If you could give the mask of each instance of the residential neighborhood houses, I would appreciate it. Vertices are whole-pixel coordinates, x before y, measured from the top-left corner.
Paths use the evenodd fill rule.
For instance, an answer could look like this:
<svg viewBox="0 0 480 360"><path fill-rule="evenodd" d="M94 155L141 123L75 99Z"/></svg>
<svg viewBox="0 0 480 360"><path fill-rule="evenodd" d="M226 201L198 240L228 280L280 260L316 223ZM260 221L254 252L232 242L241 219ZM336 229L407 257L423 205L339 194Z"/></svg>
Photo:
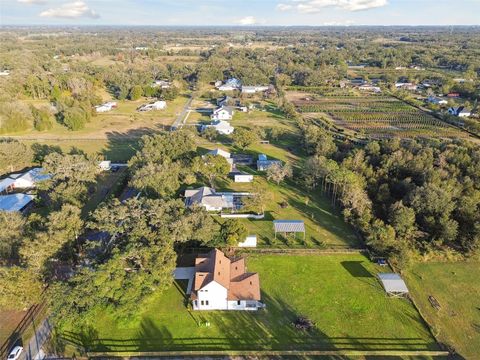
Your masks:
<svg viewBox="0 0 480 360"><path fill-rule="evenodd" d="M254 311L264 307L264 304L260 302L261 298L259 277L257 273L249 273L246 268L245 259L241 258L232 260L226 257L224 253L217 249L213 249L207 254L198 256L195 261L195 266L194 285L190 297L194 310L247 310Z"/></svg>

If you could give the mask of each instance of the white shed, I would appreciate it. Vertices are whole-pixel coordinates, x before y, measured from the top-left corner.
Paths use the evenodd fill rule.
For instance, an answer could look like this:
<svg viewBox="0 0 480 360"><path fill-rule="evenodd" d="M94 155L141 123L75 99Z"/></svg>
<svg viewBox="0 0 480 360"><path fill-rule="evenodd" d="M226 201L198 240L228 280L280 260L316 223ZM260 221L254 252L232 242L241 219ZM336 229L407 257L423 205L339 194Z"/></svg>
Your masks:
<svg viewBox="0 0 480 360"><path fill-rule="evenodd" d="M403 279L398 274L394 273L378 273L378 277L383 287L388 295L394 297L399 297L407 295L409 291Z"/></svg>
<svg viewBox="0 0 480 360"><path fill-rule="evenodd" d="M102 171L107 171L111 169L111 161L100 161L99 166Z"/></svg>
<svg viewBox="0 0 480 360"><path fill-rule="evenodd" d="M238 246L241 247L256 247L257 245L257 236L255 235L248 235L244 241L243 242L239 242Z"/></svg>
<svg viewBox="0 0 480 360"><path fill-rule="evenodd" d="M249 183L253 181L254 176L250 174L235 174L234 177L234 182L239 183Z"/></svg>

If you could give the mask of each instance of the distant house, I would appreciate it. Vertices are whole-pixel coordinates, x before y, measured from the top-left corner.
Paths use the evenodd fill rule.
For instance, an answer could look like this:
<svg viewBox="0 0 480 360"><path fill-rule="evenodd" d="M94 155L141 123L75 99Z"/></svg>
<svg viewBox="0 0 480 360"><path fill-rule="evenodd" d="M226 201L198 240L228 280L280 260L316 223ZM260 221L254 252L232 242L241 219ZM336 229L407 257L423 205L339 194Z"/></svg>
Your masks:
<svg viewBox="0 0 480 360"><path fill-rule="evenodd" d="M145 51L149 49L149 47L143 46L142 46L135 47L135 50L140 51Z"/></svg>
<svg viewBox="0 0 480 360"><path fill-rule="evenodd" d="M467 117L471 116L471 111L462 106L458 106L460 107L451 107L448 109L448 113L455 116L462 117Z"/></svg>
<svg viewBox="0 0 480 360"><path fill-rule="evenodd" d="M95 107L97 113L107 112L112 110L117 107L117 103L112 101L113 102L107 102L103 104L96 106Z"/></svg>
<svg viewBox="0 0 480 360"><path fill-rule="evenodd" d="M459 93L451 92L453 93L449 93L448 92L447 97L452 98L456 98L460 97L460 94Z"/></svg>
<svg viewBox="0 0 480 360"><path fill-rule="evenodd" d="M0 76L9 76L10 74L10 70L0 70Z"/></svg>
<svg viewBox="0 0 480 360"><path fill-rule="evenodd" d="M447 100L432 96L430 96L427 98L427 102L437 105L444 105L448 104L448 102Z"/></svg>
<svg viewBox="0 0 480 360"><path fill-rule="evenodd" d="M111 161L100 161L99 166L99 168L103 171L107 171L111 169Z"/></svg>
<svg viewBox="0 0 480 360"><path fill-rule="evenodd" d="M221 91L227 91L240 90L242 87L241 81L235 78L230 78L224 83L217 86L217 89Z"/></svg>
<svg viewBox="0 0 480 360"><path fill-rule="evenodd" d="M165 101L161 100L153 103L147 104L145 104L141 106L137 109L138 111L145 112L155 110L162 110L166 108L167 107L167 103Z"/></svg>
<svg viewBox="0 0 480 360"><path fill-rule="evenodd" d="M193 288L190 296L194 310L250 310L254 311L264 307L264 304L260 302L261 298L259 277L257 273L249 273L246 268L245 259L241 258L232 260L226 257L224 253L217 249L214 249L207 254L198 256L195 261L195 272Z"/></svg>
<svg viewBox="0 0 480 360"><path fill-rule="evenodd" d="M171 87L172 86L171 82L164 80L155 80L152 85L152 87L156 88L167 89Z"/></svg>
<svg viewBox="0 0 480 360"><path fill-rule="evenodd" d="M234 130L234 127L230 125L227 121L218 120L211 123L212 124L202 126L202 131L203 131L207 128L214 128L219 134L228 135L232 134Z"/></svg>
<svg viewBox="0 0 480 360"><path fill-rule="evenodd" d="M364 84L367 82L362 78L355 78L350 80L350 84L354 86L359 86Z"/></svg>
<svg viewBox="0 0 480 360"><path fill-rule="evenodd" d="M233 116L234 112L232 108L226 106L222 106L214 110L211 116L211 120L231 120Z"/></svg>
<svg viewBox="0 0 480 360"><path fill-rule="evenodd" d="M380 87L369 84L359 85L358 89L364 91L368 91L378 93L382 92L381 91Z"/></svg>
<svg viewBox="0 0 480 360"><path fill-rule="evenodd" d="M16 193L18 194L0 195L0 211L13 212L24 212L34 199L36 196L21 193Z"/></svg>
<svg viewBox="0 0 480 360"><path fill-rule="evenodd" d="M230 153L221 149L217 148L208 152L207 155L221 156L225 158L232 168L233 164L233 158L232 158Z"/></svg>
<svg viewBox="0 0 480 360"><path fill-rule="evenodd" d="M265 171L269 168L274 164L281 164L282 162L278 160L268 160L267 156L265 154L261 154L258 156L257 165L257 170L260 171Z"/></svg>
<svg viewBox="0 0 480 360"><path fill-rule="evenodd" d="M364 69L367 65L368 64L359 63L361 64L347 63L348 68L351 69Z"/></svg>
<svg viewBox="0 0 480 360"><path fill-rule="evenodd" d="M244 173L236 173L232 176L234 177L234 182L239 183L249 183L253 181L254 177L253 175Z"/></svg>
<svg viewBox="0 0 480 360"><path fill-rule="evenodd" d="M238 210L242 207L241 198L250 195L250 193L222 192L217 192L212 188L203 186L197 189L187 189L184 194L185 200L185 204L187 207L195 205L199 205L203 207L208 211L236 210Z"/></svg>
<svg viewBox="0 0 480 360"><path fill-rule="evenodd" d="M269 90L269 86L259 85L261 86L242 86L242 88L241 92L244 94L254 94L258 92L263 92Z"/></svg>
<svg viewBox="0 0 480 360"><path fill-rule="evenodd" d="M394 84L397 89L402 89L407 90L414 91L418 89L418 86L410 82L398 82Z"/></svg>

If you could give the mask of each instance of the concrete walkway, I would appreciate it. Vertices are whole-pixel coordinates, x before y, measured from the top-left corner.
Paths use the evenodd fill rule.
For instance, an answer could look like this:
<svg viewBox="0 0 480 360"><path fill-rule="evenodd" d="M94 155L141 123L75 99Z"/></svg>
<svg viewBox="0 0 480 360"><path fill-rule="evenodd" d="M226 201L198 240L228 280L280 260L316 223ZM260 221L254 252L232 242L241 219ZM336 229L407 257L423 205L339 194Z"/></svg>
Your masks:
<svg viewBox="0 0 480 360"><path fill-rule="evenodd" d="M41 360L45 358L46 354L42 348L50 337L51 336L52 328L48 318L39 324L34 328L35 332L31 339L29 340L28 344L24 344L24 351L21 356L19 360Z"/></svg>
<svg viewBox="0 0 480 360"><path fill-rule="evenodd" d="M191 292L192 287L195 274L195 267L177 267L174 271L174 279L177 280L188 280L188 282L186 294L189 295Z"/></svg>

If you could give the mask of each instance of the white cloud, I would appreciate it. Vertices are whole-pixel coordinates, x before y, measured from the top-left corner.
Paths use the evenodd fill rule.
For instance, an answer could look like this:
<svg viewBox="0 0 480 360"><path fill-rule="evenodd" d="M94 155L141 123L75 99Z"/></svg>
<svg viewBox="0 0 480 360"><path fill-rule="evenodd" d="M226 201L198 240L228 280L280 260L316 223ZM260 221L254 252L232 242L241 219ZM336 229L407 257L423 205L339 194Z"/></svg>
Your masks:
<svg viewBox="0 0 480 360"><path fill-rule="evenodd" d="M75 1L73 2L64 4L57 8L52 8L44 11L39 14L43 17L74 18L87 17L94 18L98 18L100 17L94 10L90 9L84 1Z"/></svg>
<svg viewBox="0 0 480 360"><path fill-rule="evenodd" d="M27 4L33 4L40 5L45 4L48 2L45 0L17 0L17 2Z"/></svg>
<svg viewBox="0 0 480 360"><path fill-rule="evenodd" d="M374 8L386 6L388 4L388 0L290 0L290 3L281 3L277 5L277 9L281 11L285 11L293 9L301 13L315 13L320 12L322 8L329 7L334 7L349 11L355 11L366 10Z"/></svg>
<svg viewBox="0 0 480 360"><path fill-rule="evenodd" d="M239 20L235 22L240 25L251 25L258 24L259 22L255 17L251 16L246 16L246 17L239 19Z"/></svg>

